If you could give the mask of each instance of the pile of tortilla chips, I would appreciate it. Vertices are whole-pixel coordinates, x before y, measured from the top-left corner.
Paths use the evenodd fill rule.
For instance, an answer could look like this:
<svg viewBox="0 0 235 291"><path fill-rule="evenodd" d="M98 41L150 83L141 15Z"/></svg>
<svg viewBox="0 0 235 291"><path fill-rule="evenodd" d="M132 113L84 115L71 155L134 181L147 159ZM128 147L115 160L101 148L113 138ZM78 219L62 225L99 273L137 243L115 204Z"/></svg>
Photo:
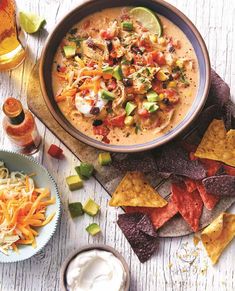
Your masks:
<svg viewBox="0 0 235 291"><path fill-rule="evenodd" d="M171 193L169 203L158 194L146 180L141 172L128 172L114 192L109 204L111 206L124 206L127 213L123 216L119 218L118 224L124 233L141 262L145 261L152 255L155 248L155 236L150 230L154 227L156 231L166 223L170 223L170 219L177 214L181 215L193 231L196 232L200 229L200 220L204 205L208 210L212 211L222 197L231 196L235 196L235 130L230 129L227 133L223 120L214 119L209 126L198 146L187 144L174 143L163 147L162 151L155 157L156 164L155 169L157 172L171 175L172 179ZM223 250L230 240L234 237L235 219L232 214L222 214L219 218L209 226L202 232L201 240L206 248L214 264ZM144 219L148 221L147 226L148 231L145 231L144 224L137 226L139 221L144 214ZM213 229L218 228L215 235ZM128 227L128 223L133 226ZM225 234L228 238L223 238Z"/></svg>

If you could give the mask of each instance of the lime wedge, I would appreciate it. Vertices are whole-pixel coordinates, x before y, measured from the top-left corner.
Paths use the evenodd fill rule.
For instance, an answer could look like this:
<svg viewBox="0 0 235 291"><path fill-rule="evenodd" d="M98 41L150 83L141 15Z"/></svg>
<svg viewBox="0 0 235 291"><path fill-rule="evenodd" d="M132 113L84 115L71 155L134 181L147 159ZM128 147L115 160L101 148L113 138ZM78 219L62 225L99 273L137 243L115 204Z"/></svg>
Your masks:
<svg viewBox="0 0 235 291"><path fill-rule="evenodd" d="M147 8L143 7L136 7L132 9L131 8L130 14L137 20L142 23L143 26L148 29L151 33L156 34L160 37L162 34L162 26L161 22L159 18L154 12Z"/></svg>
<svg viewBox="0 0 235 291"><path fill-rule="evenodd" d="M21 11L20 13L19 11L19 20L20 24L24 31L30 34L34 33L36 32L46 24L46 20L38 15L31 13Z"/></svg>

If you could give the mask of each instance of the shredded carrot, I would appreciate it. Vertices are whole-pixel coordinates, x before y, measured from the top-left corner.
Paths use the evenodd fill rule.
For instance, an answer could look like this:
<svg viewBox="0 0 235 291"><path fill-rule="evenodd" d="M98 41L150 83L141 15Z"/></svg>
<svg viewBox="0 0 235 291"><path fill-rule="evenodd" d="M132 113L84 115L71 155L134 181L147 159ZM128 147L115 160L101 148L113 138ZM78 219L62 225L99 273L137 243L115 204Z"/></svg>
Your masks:
<svg viewBox="0 0 235 291"><path fill-rule="evenodd" d="M103 74L103 78L109 80L107 79L111 79L112 78L112 74L104 73Z"/></svg>
<svg viewBox="0 0 235 291"><path fill-rule="evenodd" d="M66 100L66 96L59 95L55 97L55 101L58 103Z"/></svg>
<svg viewBox="0 0 235 291"><path fill-rule="evenodd" d="M94 84L90 83L86 83L82 84L79 88L79 90L83 90L92 89L94 88Z"/></svg>
<svg viewBox="0 0 235 291"><path fill-rule="evenodd" d="M100 76L103 74L102 70L85 70L83 71L82 71L81 75L84 76L96 76L100 75Z"/></svg>
<svg viewBox="0 0 235 291"><path fill-rule="evenodd" d="M100 80L96 80L94 83L94 90L95 94L98 94L100 87Z"/></svg>

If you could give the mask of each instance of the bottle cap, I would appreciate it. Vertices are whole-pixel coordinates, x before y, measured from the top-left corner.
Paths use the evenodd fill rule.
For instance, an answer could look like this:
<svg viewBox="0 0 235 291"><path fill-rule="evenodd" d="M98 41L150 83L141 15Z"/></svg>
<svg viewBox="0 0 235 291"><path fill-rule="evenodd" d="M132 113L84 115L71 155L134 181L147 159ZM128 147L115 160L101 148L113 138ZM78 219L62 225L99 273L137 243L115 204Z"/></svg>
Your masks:
<svg viewBox="0 0 235 291"><path fill-rule="evenodd" d="M21 123L24 119L24 113L22 105L20 101L12 97L10 97L6 99L3 105L3 111L7 117L9 117L13 124L17 124Z"/></svg>

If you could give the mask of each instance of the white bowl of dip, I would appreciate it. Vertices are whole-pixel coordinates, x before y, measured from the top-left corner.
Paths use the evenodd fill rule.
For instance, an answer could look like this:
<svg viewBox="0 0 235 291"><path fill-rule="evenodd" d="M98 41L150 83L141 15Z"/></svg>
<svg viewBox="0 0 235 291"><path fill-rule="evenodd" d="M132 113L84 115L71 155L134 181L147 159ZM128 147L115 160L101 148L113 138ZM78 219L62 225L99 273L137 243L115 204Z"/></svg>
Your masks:
<svg viewBox="0 0 235 291"><path fill-rule="evenodd" d="M83 247L75 251L68 256L61 268L60 280L61 288L64 291L128 291L130 287L130 274L128 265L122 255L113 248L109 246L101 244L96 244Z"/></svg>

